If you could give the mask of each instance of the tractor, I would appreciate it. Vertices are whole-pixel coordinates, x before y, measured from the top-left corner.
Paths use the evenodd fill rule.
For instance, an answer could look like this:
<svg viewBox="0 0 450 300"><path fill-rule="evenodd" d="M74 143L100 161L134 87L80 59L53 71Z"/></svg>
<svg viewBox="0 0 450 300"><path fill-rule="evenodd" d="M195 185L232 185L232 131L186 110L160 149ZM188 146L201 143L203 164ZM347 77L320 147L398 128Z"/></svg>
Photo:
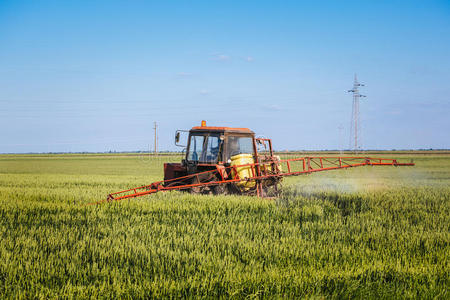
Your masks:
<svg viewBox="0 0 450 300"><path fill-rule="evenodd" d="M185 156L181 163L164 163L164 187L195 185L185 189L191 193L214 194L258 194L257 182L253 180L245 180L253 177L257 174L274 175L260 180L261 187L258 192L264 192L264 195L277 193L282 176L274 176L280 172L279 157L273 155L271 139L255 138L255 133L247 128L215 127L208 127L202 120L202 126L194 127L189 131ZM175 145L185 147L180 142L181 130L175 133ZM237 175L244 180L237 182L227 182ZM218 184L210 185L200 185L208 182L218 182Z"/></svg>
<svg viewBox="0 0 450 300"><path fill-rule="evenodd" d="M193 127L190 131L178 130L175 134L175 144L186 148L184 159L179 163L164 163L164 180L134 188L109 194L105 201L121 200L166 191L178 190L198 194L230 194L253 195L260 197L273 197L278 195L283 177L309 174L315 172L349 168L361 166L413 166L414 163L400 163L395 159L363 157L357 156L308 156L283 159L274 154L271 139L255 137L255 133L247 128L215 127L206 126L206 122L202 121L200 126ZM180 141L182 132L188 133L187 145L182 145Z"/></svg>

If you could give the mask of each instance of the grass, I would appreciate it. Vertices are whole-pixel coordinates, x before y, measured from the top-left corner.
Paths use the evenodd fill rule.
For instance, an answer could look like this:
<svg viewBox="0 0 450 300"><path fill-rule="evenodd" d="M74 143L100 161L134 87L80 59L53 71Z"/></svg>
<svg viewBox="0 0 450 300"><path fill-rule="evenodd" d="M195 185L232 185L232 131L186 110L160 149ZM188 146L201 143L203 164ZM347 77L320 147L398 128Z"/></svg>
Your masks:
<svg viewBox="0 0 450 300"><path fill-rule="evenodd" d="M162 161L178 161L178 157L151 158L141 155L0 155L0 298L113 298L180 297L242 297L421 298L448 298L450 251L450 154L419 155L402 153L402 160L416 159L417 167L367 167L319 173L286 179L282 196L275 200L233 196L195 196L178 192L164 193L98 206L85 206L86 203L104 199L107 193L159 180L162 176Z"/></svg>

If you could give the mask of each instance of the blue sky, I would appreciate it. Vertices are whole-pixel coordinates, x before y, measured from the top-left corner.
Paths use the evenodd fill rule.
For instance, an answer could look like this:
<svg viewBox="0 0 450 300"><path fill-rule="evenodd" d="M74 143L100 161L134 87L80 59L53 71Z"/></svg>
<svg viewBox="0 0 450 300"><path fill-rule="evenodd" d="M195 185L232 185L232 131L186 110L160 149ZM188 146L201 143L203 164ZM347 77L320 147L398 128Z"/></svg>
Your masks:
<svg viewBox="0 0 450 300"><path fill-rule="evenodd" d="M206 119L209 125L248 127L260 135L272 138L277 149L335 149L348 146L352 97L345 91L351 88L354 72L366 86L360 91L368 97L361 100L362 146L366 149L450 148L450 1L444 1L185 1L0 1L0 152L27 152L145 150L153 146L153 121L159 122L159 148L174 150L173 137L175 129L188 129Z"/></svg>

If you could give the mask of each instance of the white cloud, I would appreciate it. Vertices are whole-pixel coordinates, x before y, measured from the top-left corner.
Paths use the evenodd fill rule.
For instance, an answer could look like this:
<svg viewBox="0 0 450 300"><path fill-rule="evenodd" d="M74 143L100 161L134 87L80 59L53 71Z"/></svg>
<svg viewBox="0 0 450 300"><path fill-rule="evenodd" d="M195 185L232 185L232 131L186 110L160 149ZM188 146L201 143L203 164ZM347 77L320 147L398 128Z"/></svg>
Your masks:
<svg viewBox="0 0 450 300"><path fill-rule="evenodd" d="M198 92L202 95L207 95L211 93L209 91L205 89L202 89Z"/></svg>
<svg viewBox="0 0 450 300"><path fill-rule="evenodd" d="M214 53L210 54L211 58L209 59L216 61L220 61L224 62L233 60L232 59L232 56L228 54L222 53ZM252 56L237 56L237 57L240 61L241 59L247 62L252 62L256 59Z"/></svg>
<svg viewBox="0 0 450 300"><path fill-rule="evenodd" d="M213 54L212 56L212 60L219 61L227 61L231 60L231 56L226 54Z"/></svg>
<svg viewBox="0 0 450 300"><path fill-rule="evenodd" d="M276 104L265 104L264 103L263 108L266 109L273 111L281 111L282 109L282 107Z"/></svg>

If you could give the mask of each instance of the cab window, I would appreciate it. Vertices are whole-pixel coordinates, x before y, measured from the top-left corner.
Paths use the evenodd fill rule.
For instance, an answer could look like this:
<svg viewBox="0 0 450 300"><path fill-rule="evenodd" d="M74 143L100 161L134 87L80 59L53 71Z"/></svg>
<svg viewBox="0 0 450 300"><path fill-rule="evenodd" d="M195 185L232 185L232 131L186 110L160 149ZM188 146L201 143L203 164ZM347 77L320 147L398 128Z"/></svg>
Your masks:
<svg viewBox="0 0 450 300"><path fill-rule="evenodd" d="M212 135L208 136L206 152L204 162L211 163L217 162L220 148L220 141L219 136L215 136Z"/></svg>
<svg viewBox="0 0 450 300"><path fill-rule="evenodd" d="M246 137L230 136L228 137L227 152L228 152L227 159L230 159L232 156L240 154L253 154L253 141L252 137Z"/></svg>
<svg viewBox="0 0 450 300"><path fill-rule="evenodd" d="M190 139L189 150L189 151L187 155L187 159L190 161L198 161L201 159L203 150L205 136L196 135L192 135Z"/></svg>
<svg viewBox="0 0 450 300"><path fill-rule="evenodd" d="M216 163L220 154L221 145L221 141L218 135L211 135L207 136L201 135L191 135L188 153L186 158L190 161L195 161L203 163Z"/></svg>

